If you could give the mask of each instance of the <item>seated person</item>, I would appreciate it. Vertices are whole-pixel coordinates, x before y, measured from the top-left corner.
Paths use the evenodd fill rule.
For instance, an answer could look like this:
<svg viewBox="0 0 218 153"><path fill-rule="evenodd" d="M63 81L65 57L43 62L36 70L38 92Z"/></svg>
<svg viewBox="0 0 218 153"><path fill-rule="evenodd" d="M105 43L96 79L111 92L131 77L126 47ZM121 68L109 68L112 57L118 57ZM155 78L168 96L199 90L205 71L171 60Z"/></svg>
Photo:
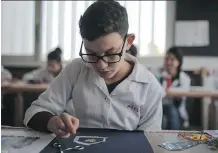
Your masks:
<svg viewBox="0 0 218 153"><path fill-rule="evenodd" d="M79 24L80 32L82 39L80 51L80 58L75 59L65 67L50 85L48 89L43 93L39 97L28 109L25 114L24 124L29 127L36 130L43 131L52 132L59 136L64 137L69 136L69 132L75 134L78 127L93 128L104 128L124 130L160 130L162 121L162 94L160 85L154 76L142 65L138 61L135 57L126 53L134 41L135 34L128 34L128 16L125 8L115 1L97 1L90 5L81 18ZM71 97L73 101L68 101ZM76 110L71 110L73 106Z"/></svg>
<svg viewBox="0 0 218 153"><path fill-rule="evenodd" d="M1 83L7 82L11 80L12 80L12 74L9 72L11 71L9 71L2 66L1 67Z"/></svg>
<svg viewBox="0 0 218 153"><path fill-rule="evenodd" d="M164 69L161 74L160 81L161 85L166 84L166 81L165 74L169 74L167 75L170 76L171 80L171 87L175 87L185 89L189 89L191 82L189 76L184 72L181 69L183 61L183 57L181 52L179 48L175 47L171 47L167 52L165 57L164 68ZM174 130L178 130L183 126L187 127L189 124L189 117L186 108L186 101L185 103L186 98L184 97L181 98L177 97L165 97L163 100L163 113L167 120L167 128L166 125L163 125L165 128Z"/></svg>
<svg viewBox="0 0 218 153"><path fill-rule="evenodd" d="M56 49L48 54L47 59L47 67L36 69L38 70L34 70L31 72L27 73L23 76L23 80L26 82L33 83L51 83L54 78L59 74L62 68L62 63L61 56L62 52L60 48L56 48Z"/></svg>
<svg viewBox="0 0 218 153"><path fill-rule="evenodd" d="M131 54L133 56L137 57L137 54L138 52L136 47L133 43L128 51L127 49L127 53Z"/></svg>

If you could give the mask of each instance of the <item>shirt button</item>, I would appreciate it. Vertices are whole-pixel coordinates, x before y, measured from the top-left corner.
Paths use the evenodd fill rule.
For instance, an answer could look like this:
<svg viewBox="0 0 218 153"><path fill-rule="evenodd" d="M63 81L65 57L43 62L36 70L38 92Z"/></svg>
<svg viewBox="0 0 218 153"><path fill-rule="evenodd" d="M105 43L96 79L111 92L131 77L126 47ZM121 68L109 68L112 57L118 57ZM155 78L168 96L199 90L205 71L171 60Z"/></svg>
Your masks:
<svg viewBox="0 0 218 153"><path fill-rule="evenodd" d="M103 98L107 101L109 101L109 99L107 97Z"/></svg>

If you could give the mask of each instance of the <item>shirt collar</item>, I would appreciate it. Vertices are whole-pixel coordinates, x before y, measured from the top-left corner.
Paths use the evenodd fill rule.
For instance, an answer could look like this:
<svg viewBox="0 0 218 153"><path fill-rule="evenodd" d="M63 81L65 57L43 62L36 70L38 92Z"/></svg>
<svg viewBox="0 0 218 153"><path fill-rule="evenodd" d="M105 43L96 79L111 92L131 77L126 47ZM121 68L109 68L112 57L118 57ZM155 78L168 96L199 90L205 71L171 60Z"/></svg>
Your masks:
<svg viewBox="0 0 218 153"><path fill-rule="evenodd" d="M126 61L128 61L135 64L134 65L132 72L127 79L133 81L141 83L149 83L150 77L149 79L149 75L150 71L149 73L148 71L144 66L140 64L136 57L133 56L128 53L125 53L125 57L124 57ZM91 68L92 70L93 68L90 63L85 63L87 67Z"/></svg>
<svg viewBox="0 0 218 153"><path fill-rule="evenodd" d="M126 52L125 59L125 60L130 62L134 63L134 67L131 74L130 75L127 79L131 79L129 80L137 82L142 83L149 83L149 81L150 79L148 70L141 64L139 62L136 57L133 56L127 53Z"/></svg>

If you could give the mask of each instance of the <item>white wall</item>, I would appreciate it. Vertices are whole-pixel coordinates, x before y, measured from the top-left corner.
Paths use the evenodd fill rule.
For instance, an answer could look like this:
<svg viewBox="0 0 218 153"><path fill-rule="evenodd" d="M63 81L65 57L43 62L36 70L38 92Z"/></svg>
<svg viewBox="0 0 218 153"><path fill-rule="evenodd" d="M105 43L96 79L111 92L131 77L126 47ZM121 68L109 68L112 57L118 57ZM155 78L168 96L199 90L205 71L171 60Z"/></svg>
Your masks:
<svg viewBox="0 0 218 153"><path fill-rule="evenodd" d="M186 70L192 70L200 67L213 68L218 68L218 58L216 57L185 57L184 60L183 65L183 69ZM163 57L141 57L143 58L139 58L140 63L141 63L147 67L151 67L155 68L164 66L163 65L164 59Z"/></svg>
<svg viewBox="0 0 218 153"><path fill-rule="evenodd" d="M33 42L35 40L34 33L34 24L31 18L31 14L23 14L25 8L27 12L32 10L27 8L26 3L22 6L20 1L14 2L16 1L3 1L2 4L2 51L7 49L12 50L19 47L19 50L28 49L32 50ZM212 68L218 67L218 57L185 57L184 62L183 69L189 69L198 68L202 66ZM167 41L166 44L167 48L171 47L174 43L174 34L175 12L175 1L167 1L167 7L168 5L167 14L167 38L166 36ZM39 65L44 64L36 61L35 58L26 58L22 57L18 58L10 57L2 57L2 64L8 66L6 65L28 66ZM148 67L161 67L163 64L163 57L142 57L138 59L141 63ZM20 3L18 8L16 3ZM18 18L19 20L16 19L16 23L14 18ZM13 12L12 8L16 8ZM25 18L30 20L24 20ZM30 28L26 28L27 25ZM30 5L29 7L34 8ZM17 24L18 26L20 28L17 28ZM11 34L9 38L9 34ZM36 11L39 12L41 11Z"/></svg>
<svg viewBox="0 0 218 153"><path fill-rule="evenodd" d="M190 70L201 67L212 68L218 68L218 57L200 57L194 56L192 57L184 57L183 68L183 69L188 70ZM167 27L166 31L167 35L166 40L167 40L166 44L166 48L168 48L174 45L174 34L175 28L174 26L175 22L176 2L174 1L167 1ZM154 68L163 66L164 58L162 57L143 57L139 58L139 60L141 63L147 67L154 67Z"/></svg>

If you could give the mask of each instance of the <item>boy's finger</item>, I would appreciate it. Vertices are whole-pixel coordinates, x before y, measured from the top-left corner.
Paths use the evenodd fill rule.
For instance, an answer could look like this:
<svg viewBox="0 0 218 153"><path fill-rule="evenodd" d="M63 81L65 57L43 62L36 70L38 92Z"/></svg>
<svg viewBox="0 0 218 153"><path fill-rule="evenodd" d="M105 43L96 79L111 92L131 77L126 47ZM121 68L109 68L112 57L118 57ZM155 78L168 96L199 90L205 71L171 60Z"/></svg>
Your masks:
<svg viewBox="0 0 218 153"><path fill-rule="evenodd" d="M61 118L63 121L65 125L67 130L69 133L73 133L74 131L74 126L73 128L74 124L73 126L71 119L71 116L65 113L64 112L61 116Z"/></svg>
<svg viewBox="0 0 218 153"><path fill-rule="evenodd" d="M57 129L61 129L63 131L67 132L67 128L65 124L62 119L61 117L59 120L58 119L56 123Z"/></svg>
<svg viewBox="0 0 218 153"><path fill-rule="evenodd" d="M71 121L73 125L73 134L76 134L76 132L79 127L79 120L77 118L73 117L71 117Z"/></svg>
<svg viewBox="0 0 218 153"><path fill-rule="evenodd" d="M61 130L62 129L57 129L55 132L56 136L58 136L62 138L66 138L70 136L70 134L66 132Z"/></svg>

